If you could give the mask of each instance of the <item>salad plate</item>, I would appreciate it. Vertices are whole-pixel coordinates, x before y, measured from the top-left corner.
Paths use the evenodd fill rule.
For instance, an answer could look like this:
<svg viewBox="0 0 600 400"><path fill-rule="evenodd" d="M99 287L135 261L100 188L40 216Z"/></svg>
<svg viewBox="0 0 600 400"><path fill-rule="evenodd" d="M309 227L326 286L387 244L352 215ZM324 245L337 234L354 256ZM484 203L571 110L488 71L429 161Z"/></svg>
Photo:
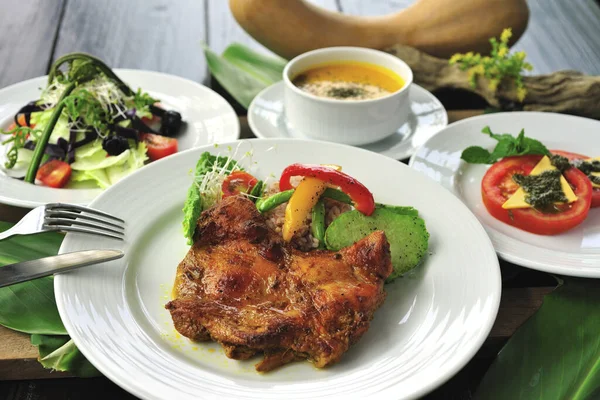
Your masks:
<svg viewBox="0 0 600 400"><path fill-rule="evenodd" d="M143 399L194 399L199 397L227 399L374 398L417 398L445 382L471 359L488 335L498 310L501 287L498 259L482 226L465 205L439 185L395 160L359 148L324 142L283 139L242 140L188 150L153 163L118 182L95 199L89 206L122 217L126 223L126 241L120 242L67 233L59 253L95 248L121 249L127 254L121 260L57 276L55 280L56 300L62 321L78 348L103 374L128 391ZM338 363L323 369L317 369L307 362L296 362L262 374L255 371L256 358L245 361L230 360L216 342L191 342L177 333L165 305L170 301L178 264L189 250L182 228L183 208L192 179L191 172L204 151L222 155L231 151L252 156L239 161L256 177L278 176L290 163L335 164L370 189L378 202L415 207L425 222L430 235L428 252L423 263L406 275L384 286L387 296L361 340L350 348Z"/></svg>
<svg viewBox="0 0 600 400"><path fill-rule="evenodd" d="M177 138L180 151L208 144L230 141L239 138L239 121L232 107L219 95L210 89L193 81L167 74L149 71L125 69L115 69L116 74L134 89L140 88L159 100L164 107L178 111L182 116L185 123ZM11 177L7 170L0 168L0 203L32 208L42 204L60 202L87 205L103 191L97 188L58 189L37 185L32 185ZM25 104L40 97L41 90L47 85L47 77L39 77L4 88L0 92L0 128L5 129L12 123L15 113ZM0 159L3 164L8 146L0 147Z"/></svg>
<svg viewBox="0 0 600 400"><path fill-rule="evenodd" d="M408 122L399 127L396 133L375 143L359 146L361 148L375 152L397 160L409 158L419 146L442 129L448 125L447 111L435 96L423 88L413 83L409 90L410 110L408 116ZM284 108L284 82L278 82L260 92L253 100L248 110L248 118L249 126L258 138L290 138L309 139L296 129L287 120Z"/></svg>
<svg viewBox="0 0 600 400"><path fill-rule="evenodd" d="M587 155L591 158L597 157L600 152L600 121L560 114L533 112L511 112L478 116L454 123L427 141L410 159L409 166L439 183L464 202L482 223L490 237L499 256L506 260L522 266L563 275L600 278L600 208L591 208L582 223L567 231L556 235L540 235L524 231L494 218L488 212L482 200L482 178L490 166L482 164L469 164L461 160L461 152L469 146L480 146L491 150L497 142L482 133L482 129L488 125L493 132L517 135L523 128L526 137L539 140L547 149Z"/></svg>

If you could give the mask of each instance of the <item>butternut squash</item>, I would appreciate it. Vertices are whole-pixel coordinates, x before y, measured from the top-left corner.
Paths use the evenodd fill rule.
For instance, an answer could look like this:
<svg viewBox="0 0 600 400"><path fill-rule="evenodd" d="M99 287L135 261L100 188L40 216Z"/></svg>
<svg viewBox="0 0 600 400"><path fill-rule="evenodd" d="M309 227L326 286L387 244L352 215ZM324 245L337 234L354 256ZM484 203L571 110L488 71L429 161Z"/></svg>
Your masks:
<svg viewBox="0 0 600 400"><path fill-rule="evenodd" d="M319 48L343 45L382 49L398 44L408 45L438 57L448 57L457 52L475 51L488 54L490 48L489 38L498 36L504 28L512 27L514 43L523 33L527 26L529 11L525 0L418 0L411 7L390 15L375 17L352 16L326 10L302 0L229 0L230 9L240 26L259 42L280 56L289 59L307 51Z"/></svg>

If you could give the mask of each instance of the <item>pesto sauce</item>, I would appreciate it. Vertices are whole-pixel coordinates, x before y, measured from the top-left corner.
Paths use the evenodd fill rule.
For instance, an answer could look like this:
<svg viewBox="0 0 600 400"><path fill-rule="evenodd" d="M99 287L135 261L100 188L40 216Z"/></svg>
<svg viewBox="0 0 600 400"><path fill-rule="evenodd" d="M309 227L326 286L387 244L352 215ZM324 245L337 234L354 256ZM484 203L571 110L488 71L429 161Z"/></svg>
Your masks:
<svg viewBox="0 0 600 400"><path fill-rule="evenodd" d="M345 98L355 98L364 96L365 90L359 87L335 87L327 90L327 97L347 99Z"/></svg>
<svg viewBox="0 0 600 400"><path fill-rule="evenodd" d="M574 167L578 169L585 174L593 184L600 185L600 177L592 175L593 172L600 172L600 161L596 160L586 161L579 159L574 160L570 161L565 157L557 155L552 155L550 158L552 164L558 169L563 172L569 168Z"/></svg>
<svg viewBox="0 0 600 400"><path fill-rule="evenodd" d="M552 165L562 172L566 171L568 169L572 166L568 158L564 157L565 156L555 155L554 154L550 156L550 160Z"/></svg>
<svg viewBox="0 0 600 400"><path fill-rule="evenodd" d="M526 194L525 201L536 209L543 210L547 209L552 206L556 202L566 202L568 201L562 189L560 178L562 174L559 170L545 171L538 175L532 175L526 176L519 174L513 175L513 179L518 185L522 187Z"/></svg>
<svg viewBox="0 0 600 400"><path fill-rule="evenodd" d="M574 160L576 161L573 161L572 165L587 175L589 175L593 172L600 172L600 161L596 160L588 161L578 160Z"/></svg>

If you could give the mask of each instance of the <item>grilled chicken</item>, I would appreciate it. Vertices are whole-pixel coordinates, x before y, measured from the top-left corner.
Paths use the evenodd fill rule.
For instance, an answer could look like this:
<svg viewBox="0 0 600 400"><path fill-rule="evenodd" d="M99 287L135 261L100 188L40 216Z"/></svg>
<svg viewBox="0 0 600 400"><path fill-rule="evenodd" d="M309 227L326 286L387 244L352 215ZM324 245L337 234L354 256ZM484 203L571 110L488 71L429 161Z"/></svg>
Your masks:
<svg viewBox="0 0 600 400"><path fill-rule="evenodd" d="M265 220L251 201L241 196L233 196L225 199L215 207L204 212L199 219L194 244L178 267L175 285L175 299L165 305L171 314L176 329L183 335L195 341L215 340L223 346L228 357L242 361L262 352L265 358L255 366L258 371L265 372L294 360L307 359L320 369L339 361L344 352L366 332L375 311L385 300L384 281L392 271L389 246L384 233L378 230L353 245L338 252L315 250L307 253L296 250L282 241L281 236L268 228Z"/></svg>

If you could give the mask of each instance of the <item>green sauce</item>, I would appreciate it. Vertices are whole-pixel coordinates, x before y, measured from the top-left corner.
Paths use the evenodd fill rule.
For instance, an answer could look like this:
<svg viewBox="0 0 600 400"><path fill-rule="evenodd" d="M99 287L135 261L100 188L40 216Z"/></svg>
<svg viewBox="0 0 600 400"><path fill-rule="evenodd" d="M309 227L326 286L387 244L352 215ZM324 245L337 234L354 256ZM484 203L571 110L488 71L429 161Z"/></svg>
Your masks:
<svg viewBox="0 0 600 400"><path fill-rule="evenodd" d="M363 88L357 87L337 87L327 90L327 97L346 99L347 98L354 98L363 96L365 92Z"/></svg>
<svg viewBox="0 0 600 400"><path fill-rule="evenodd" d="M595 184L600 185L600 177L592 175L593 172L600 172L600 161L596 160L586 161L578 159L576 160L570 161L565 157L557 155L552 155L550 158L552 164L558 169L563 172L569 168L574 167L578 169L585 174L586 174L590 181Z"/></svg>
<svg viewBox="0 0 600 400"><path fill-rule="evenodd" d="M519 174L513 175L513 179L518 185L522 187L526 194L525 201L536 209L543 210L553 206L554 202L567 202L568 200L562 189L560 178L562 173L558 170L545 171L538 175L532 175L526 176Z"/></svg>

